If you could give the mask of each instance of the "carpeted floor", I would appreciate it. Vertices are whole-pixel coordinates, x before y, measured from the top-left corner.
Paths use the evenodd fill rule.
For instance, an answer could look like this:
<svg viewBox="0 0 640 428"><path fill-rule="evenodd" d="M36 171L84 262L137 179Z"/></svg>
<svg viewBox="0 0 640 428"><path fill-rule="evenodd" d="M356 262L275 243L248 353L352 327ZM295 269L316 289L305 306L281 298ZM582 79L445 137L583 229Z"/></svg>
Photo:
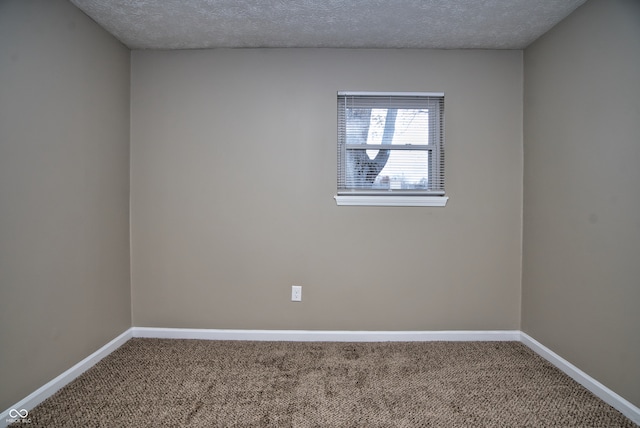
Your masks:
<svg viewBox="0 0 640 428"><path fill-rule="evenodd" d="M132 339L29 413L32 427L387 427L638 427L628 419L518 342L415 342L389 343L252 342L148 339Z"/></svg>

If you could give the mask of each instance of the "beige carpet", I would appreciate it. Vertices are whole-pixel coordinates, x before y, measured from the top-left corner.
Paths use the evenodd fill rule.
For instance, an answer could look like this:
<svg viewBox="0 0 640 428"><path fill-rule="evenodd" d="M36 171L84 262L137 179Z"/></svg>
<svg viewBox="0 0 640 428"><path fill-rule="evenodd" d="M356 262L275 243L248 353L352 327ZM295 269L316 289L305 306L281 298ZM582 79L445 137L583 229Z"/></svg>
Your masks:
<svg viewBox="0 0 640 428"><path fill-rule="evenodd" d="M31 427L407 427L637 427L631 421L518 342L315 343L133 339L30 412Z"/></svg>

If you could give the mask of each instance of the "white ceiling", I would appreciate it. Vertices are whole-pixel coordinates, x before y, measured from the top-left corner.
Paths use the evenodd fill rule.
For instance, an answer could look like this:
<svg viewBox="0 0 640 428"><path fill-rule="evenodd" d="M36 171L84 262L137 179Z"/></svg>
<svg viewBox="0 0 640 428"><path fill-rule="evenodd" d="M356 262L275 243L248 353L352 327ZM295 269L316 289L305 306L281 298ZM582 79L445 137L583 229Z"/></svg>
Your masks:
<svg viewBox="0 0 640 428"><path fill-rule="evenodd" d="M522 49L547 31L581 5L586 0L72 0L70 1L131 49L184 49L230 47L324 47L347 48L430 48L453 49Z"/></svg>

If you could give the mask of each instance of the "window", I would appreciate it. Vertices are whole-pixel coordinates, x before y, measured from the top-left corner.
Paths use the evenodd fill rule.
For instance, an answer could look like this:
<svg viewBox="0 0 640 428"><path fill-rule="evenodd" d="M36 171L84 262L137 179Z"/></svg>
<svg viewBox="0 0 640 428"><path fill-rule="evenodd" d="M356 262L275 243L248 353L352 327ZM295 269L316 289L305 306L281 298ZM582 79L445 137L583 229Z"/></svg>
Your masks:
<svg viewBox="0 0 640 428"><path fill-rule="evenodd" d="M338 192L335 198L339 205L439 206L445 206L447 199L444 188L444 93L435 93L338 92Z"/></svg>

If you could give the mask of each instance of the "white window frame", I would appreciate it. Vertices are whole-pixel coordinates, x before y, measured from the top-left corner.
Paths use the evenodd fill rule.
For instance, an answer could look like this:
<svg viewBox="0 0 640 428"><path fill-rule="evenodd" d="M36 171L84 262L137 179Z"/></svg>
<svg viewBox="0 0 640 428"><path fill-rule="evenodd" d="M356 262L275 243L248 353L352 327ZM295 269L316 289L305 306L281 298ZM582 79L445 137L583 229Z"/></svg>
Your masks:
<svg viewBox="0 0 640 428"><path fill-rule="evenodd" d="M345 182L346 167L345 162L347 149L352 148L346 141L346 126L342 126L346 123L344 113L340 111L341 107L346 109L345 97L388 97L400 98L405 97L414 99L424 97L425 101L434 97L441 98L444 103L444 93L424 92L367 92L339 91L338 96L338 184L338 192L334 197L338 205L361 206L417 206L442 207L446 205L448 198L444 192L444 183L442 182L441 189L424 191L377 190L340 188L340 182ZM444 117L430 116L430 126L437 127L436 135L440 136L441 140L424 146L405 146L387 147L394 150L413 149L429 151L431 163L429 170L432 177L437 175L444 179L444 130L438 127L444 127ZM440 109L434 107L433 101L428 102L432 103L429 109L440 115ZM380 149L382 145L366 145L364 149ZM356 148L363 149L361 144Z"/></svg>

